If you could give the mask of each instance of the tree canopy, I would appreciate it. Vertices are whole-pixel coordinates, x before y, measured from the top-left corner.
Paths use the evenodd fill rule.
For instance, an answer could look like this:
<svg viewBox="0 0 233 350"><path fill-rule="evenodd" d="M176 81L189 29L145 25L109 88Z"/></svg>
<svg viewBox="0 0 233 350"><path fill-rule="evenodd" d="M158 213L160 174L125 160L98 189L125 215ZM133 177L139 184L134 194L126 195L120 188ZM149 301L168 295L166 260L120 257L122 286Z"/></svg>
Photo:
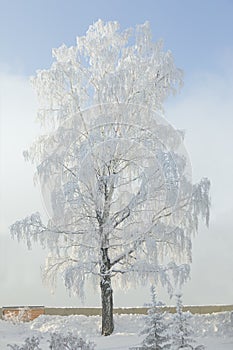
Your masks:
<svg viewBox="0 0 233 350"><path fill-rule="evenodd" d="M61 272L67 288L83 298L85 283L91 278L95 286L101 283L102 303L106 308L106 314L112 307L112 280L116 286L125 287L145 283L151 278L155 283L160 281L171 289L171 275L181 282L188 277L191 254L191 238L198 228L198 220L201 215L208 225L209 217L209 179L202 179L199 184L193 185L191 181L191 166L183 144L183 133L172 127L163 117L163 104L168 94L177 92L182 84L182 71L176 68L170 51L165 52L161 41L153 43L149 23L137 26L135 31L130 29L120 33L118 22L104 23L100 20L90 26L85 36L77 38L77 44L72 47L63 46L53 50L54 62L50 69L38 71L32 82L39 99L38 118L42 125L43 133L23 155L37 165L36 175L41 187L50 217L47 224L43 224L39 213L33 214L11 226L11 234L27 241L28 247L33 242L39 242L50 251L45 268L45 276L50 283Z"/></svg>

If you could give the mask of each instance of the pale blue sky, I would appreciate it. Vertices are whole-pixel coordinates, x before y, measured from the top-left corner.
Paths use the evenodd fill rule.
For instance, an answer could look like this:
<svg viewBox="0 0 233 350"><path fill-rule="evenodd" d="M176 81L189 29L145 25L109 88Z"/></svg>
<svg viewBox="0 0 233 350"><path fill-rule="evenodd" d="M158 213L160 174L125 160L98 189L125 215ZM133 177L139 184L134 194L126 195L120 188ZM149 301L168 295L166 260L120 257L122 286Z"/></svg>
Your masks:
<svg viewBox="0 0 233 350"><path fill-rule="evenodd" d="M36 112L36 101L28 79L36 70L49 68L52 62L51 49L64 43L69 46L75 44L76 36L84 35L89 25L99 19L119 21L122 29L131 27L149 20L152 28L153 40L164 38L165 47L173 52L176 65L184 70L184 86L180 95L170 99L166 106L166 119L176 127L187 130L186 145L192 162L194 182L199 181L202 176L210 177L212 185L211 191L212 203L210 230L200 227L200 234L194 239L192 273L192 278L185 288L184 301L188 304L199 304L232 303L233 277L232 271L233 265L233 183L233 97L233 0L88 0L84 1L74 0L0 0L0 149L0 278L2 282L0 294L0 305L17 304L72 305L81 305L77 298L69 298L61 286L53 297L42 285L39 265L43 264L44 253L38 248L29 253L24 245L10 240L8 228L14 221L43 208L38 190L33 187L32 175L33 171L29 164L25 164L21 152L29 146L38 130L34 123ZM143 305L149 299L149 288L136 291L132 290L126 294L115 293L115 305L120 306ZM85 305L99 305L99 296L94 297L90 294Z"/></svg>
<svg viewBox="0 0 233 350"><path fill-rule="evenodd" d="M84 34L89 25L100 18L105 21L112 20L119 20L123 29L150 20L154 39L163 38L165 42L165 47L171 49L174 54L177 64L183 68L187 74L191 71L202 69L219 69L219 57L228 54L233 48L233 23L232 19L233 11L233 0L121 0L66 0L0 0L0 36L1 48L0 63L9 65L10 72L26 74L33 74L37 68L48 68L51 62L51 48L59 46L64 42L68 45L74 44L76 36Z"/></svg>

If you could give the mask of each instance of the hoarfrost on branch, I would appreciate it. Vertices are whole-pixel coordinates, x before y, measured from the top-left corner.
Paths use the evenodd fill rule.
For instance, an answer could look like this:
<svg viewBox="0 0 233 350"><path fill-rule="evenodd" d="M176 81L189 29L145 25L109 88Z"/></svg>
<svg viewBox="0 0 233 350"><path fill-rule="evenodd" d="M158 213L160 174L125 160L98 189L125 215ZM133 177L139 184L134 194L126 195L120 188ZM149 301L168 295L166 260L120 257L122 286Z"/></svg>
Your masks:
<svg viewBox="0 0 233 350"><path fill-rule="evenodd" d="M180 283L187 279L191 257L191 238L198 228L199 215L209 222L209 179L203 179L196 186L191 183L191 167L183 143L183 134L169 125L163 117L163 102L170 93L175 93L182 86L182 72L176 68L170 51L164 52L162 41L152 43L149 23L137 26L135 31L131 30L120 32L118 22L104 23L100 20L90 26L85 36L77 38L77 44L72 47L63 46L53 50L54 62L50 69L38 71L32 82L39 100L38 118L45 133L23 155L37 165L36 177L40 184L50 218L47 224L43 224L38 212L11 225L11 234L26 241L30 249L32 241L39 242L50 251L45 268L45 276L51 283L60 272L68 289L82 297L86 281L91 278L95 285L100 282L102 291L107 284L106 293L111 289L111 281L119 287L126 287L151 280L156 284L159 280L171 290L171 275ZM135 42L131 44L131 36L135 37Z"/></svg>

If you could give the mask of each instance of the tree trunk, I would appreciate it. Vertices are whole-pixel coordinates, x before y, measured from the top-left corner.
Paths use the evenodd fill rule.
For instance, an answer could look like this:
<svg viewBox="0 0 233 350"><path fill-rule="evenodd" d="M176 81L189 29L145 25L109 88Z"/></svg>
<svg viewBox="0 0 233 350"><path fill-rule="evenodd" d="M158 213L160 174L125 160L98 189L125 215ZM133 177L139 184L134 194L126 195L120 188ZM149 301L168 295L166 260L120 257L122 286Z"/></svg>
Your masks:
<svg viewBox="0 0 233 350"><path fill-rule="evenodd" d="M103 248L101 249L102 255L101 277L100 288L101 288L102 310L102 335L106 336L111 335L114 329L113 316L113 291L111 285L111 278L109 274L110 266L110 261L108 257L107 251L108 250Z"/></svg>

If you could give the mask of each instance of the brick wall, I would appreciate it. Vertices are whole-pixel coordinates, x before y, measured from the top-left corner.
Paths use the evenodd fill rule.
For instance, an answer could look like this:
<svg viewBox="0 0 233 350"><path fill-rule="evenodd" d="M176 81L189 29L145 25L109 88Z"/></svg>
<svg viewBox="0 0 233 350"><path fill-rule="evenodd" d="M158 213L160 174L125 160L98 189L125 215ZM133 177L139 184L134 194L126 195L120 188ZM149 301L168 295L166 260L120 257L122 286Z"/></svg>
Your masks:
<svg viewBox="0 0 233 350"><path fill-rule="evenodd" d="M43 314L45 314L45 308L42 306L38 306L32 307L34 306L26 307L21 306L17 307L3 307L1 311L1 315L3 319L10 319L12 320L25 322L34 320L34 319Z"/></svg>

